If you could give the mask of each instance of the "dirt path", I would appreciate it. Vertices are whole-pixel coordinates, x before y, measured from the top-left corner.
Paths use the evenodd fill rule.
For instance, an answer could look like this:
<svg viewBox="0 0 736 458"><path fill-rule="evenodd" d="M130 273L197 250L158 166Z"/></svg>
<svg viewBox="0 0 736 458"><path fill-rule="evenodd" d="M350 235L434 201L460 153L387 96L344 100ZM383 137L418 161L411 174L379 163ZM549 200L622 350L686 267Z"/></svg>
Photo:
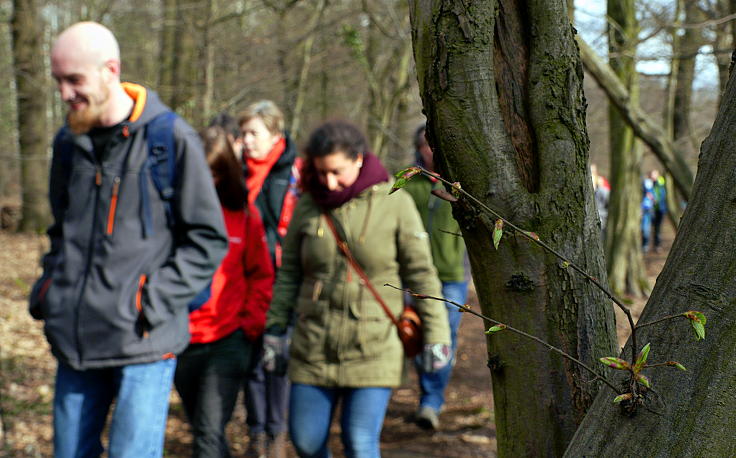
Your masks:
<svg viewBox="0 0 736 458"><path fill-rule="evenodd" d="M0 230L0 304L0 417L5 422L0 425L0 456L25 457L52 457L51 406L55 365L42 331L42 324L31 319L27 312L26 297L34 278L39 274L38 258L46 249L45 237L11 234ZM409 420L416 408L418 397L416 375L410 370L407 382L394 392L382 433L382 455L388 458L411 457L495 457L496 446L489 373L486 367L486 351L482 322L470 315L464 317L460 330L458 361L448 390L446 407L441 416L441 431L429 433L418 428ZM191 439L178 396L173 392L166 439L166 457L186 457L190 455ZM243 456L247 443L242 402L239 402L228 432L235 457ZM665 231L663 252L649 254L645 258L652 285L664 262L671 243L672 233L670 229ZM336 456L342 456L338 426L333 426L331 446ZM631 306L637 316L645 301L640 298L631 298ZM626 327L619 325L619 338L623 341L627 334ZM288 456L296 456L290 448Z"/></svg>

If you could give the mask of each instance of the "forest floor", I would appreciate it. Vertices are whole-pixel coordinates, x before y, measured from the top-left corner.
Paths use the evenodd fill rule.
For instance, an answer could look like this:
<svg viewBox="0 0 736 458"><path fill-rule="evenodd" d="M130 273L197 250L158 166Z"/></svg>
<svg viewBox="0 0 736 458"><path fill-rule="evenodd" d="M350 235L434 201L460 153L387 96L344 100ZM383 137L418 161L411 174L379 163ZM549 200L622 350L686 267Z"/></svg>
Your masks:
<svg viewBox="0 0 736 458"><path fill-rule="evenodd" d="M41 323L31 319L27 311L27 296L33 281L40 274L38 259L47 248L45 236L23 235L0 231L0 347L0 457L52 457L51 408L55 363L43 334ZM410 370L404 384L394 392L384 424L381 443L382 455L387 458L412 457L496 457L496 446L490 376L487 368L484 329L481 321L468 314L461 323L457 363L447 394L447 403L441 417L441 429L434 434L420 429L410 420L417 406L418 391L415 372ZM191 438L179 398L173 389L165 445L167 457L190 457ZM242 457L248 445L245 423L245 412L240 399L227 431L234 457ZM672 239L672 231L668 228L664 235L664 249L659 253L650 253L645 257L652 287L665 261ZM342 456L338 424L333 424L331 447L335 456ZM631 298L631 306L637 318L645 302L644 298ZM625 341L627 333L619 315L619 340ZM470 304L477 302L471 290ZM289 457L296 456L290 447Z"/></svg>

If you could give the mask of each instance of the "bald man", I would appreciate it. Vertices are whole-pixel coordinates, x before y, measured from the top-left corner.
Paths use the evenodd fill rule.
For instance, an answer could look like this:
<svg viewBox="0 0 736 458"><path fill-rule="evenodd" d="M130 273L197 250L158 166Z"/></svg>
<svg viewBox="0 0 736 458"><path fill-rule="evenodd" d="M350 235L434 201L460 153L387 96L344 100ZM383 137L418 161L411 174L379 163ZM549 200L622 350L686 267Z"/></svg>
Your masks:
<svg viewBox="0 0 736 458"><path fill-rule="evenodd" d="M100 24L85 22L73 25L60 34L51 48L51 69L61 97L68 107L67 124L56 134L50 177L50 200L54 221L48 231L52 247L43 259L43 274L32 290L29 309L33 317L44 320L44 330L58 364L54 403L54 446L56 458L100 456L104 450L100 438L112 400L116 400L109 432L109 457L143 457L162 456L168 401L177 356L189 343L187 303L209 282L228 246L218 200L197 134L180 118L173 116L153 91L142 86L120 81L121 64L118 45L112 33ZM164 126L175 156L172 197L158 189L152 178L152 154L147 143L148 127L163 117L171 121Z"/></svg>

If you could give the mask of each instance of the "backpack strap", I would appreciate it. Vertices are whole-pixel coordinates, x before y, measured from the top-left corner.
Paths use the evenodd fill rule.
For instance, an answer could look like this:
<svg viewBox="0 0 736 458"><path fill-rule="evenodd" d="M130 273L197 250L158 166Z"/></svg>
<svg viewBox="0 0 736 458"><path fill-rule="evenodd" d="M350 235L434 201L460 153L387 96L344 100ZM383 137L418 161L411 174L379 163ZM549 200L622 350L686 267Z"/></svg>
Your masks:
<svg viewBox="0 0 736 458"><path fill-rule="evenodd" d="M277 227L277 237L275 249L276 266L280 268L281 262L281 256L282 252L281 245L286 234L295 208L300 195L299 185L301 178L301 170L303 161L301 157L297 157L291 168L288 187L283 201Z"/></svg>
<svg viewBox="0 0 736 458"><path fill-rule="evenodd" d="M148 155L145 166L141 168L141 174L139 178L144 238L153 235L153 227L150 200L147 190L147 181L145 177L146 172L149 172L154 185L158 192L165 208L167 223L168 227L173 227L175 221L172 203L176 178L176 148L173 131L174 125L177 115L172 111L166 111L153 118L146 126L146 134L148 149Z"/></svg>

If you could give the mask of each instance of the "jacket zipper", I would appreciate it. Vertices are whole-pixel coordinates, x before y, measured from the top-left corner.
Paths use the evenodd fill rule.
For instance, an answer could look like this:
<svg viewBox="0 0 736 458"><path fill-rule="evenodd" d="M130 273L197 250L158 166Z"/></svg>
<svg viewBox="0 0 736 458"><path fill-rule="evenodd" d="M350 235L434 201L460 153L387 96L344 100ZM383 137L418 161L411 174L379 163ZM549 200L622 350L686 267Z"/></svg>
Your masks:
<svg viewBox="0 0 736 458"><path fill-rule="evenodd" d="M113 179L112 194L109 210L108 212L107 227L106 231L107 235L112 235L114 229L116 208L118 200L119 190L121 178L117 176Z"/></svg>
<svg viewBox="0 0 736 458"><path fill-rule="evenodd" d="M83 280L78 299L77 306L75 309L76 314L75 318L76 342L80 364L83 360L83 350L81 345L80 332L80 309L86 286L88 280L92 262L94 244L95 240L95 228L98 217L98 207L100 199L100 193L102 182L102 168L100 162L97 163L94 182L95 188L95 202L93 212L93 217L87 252L87 256Z"/></svg>

